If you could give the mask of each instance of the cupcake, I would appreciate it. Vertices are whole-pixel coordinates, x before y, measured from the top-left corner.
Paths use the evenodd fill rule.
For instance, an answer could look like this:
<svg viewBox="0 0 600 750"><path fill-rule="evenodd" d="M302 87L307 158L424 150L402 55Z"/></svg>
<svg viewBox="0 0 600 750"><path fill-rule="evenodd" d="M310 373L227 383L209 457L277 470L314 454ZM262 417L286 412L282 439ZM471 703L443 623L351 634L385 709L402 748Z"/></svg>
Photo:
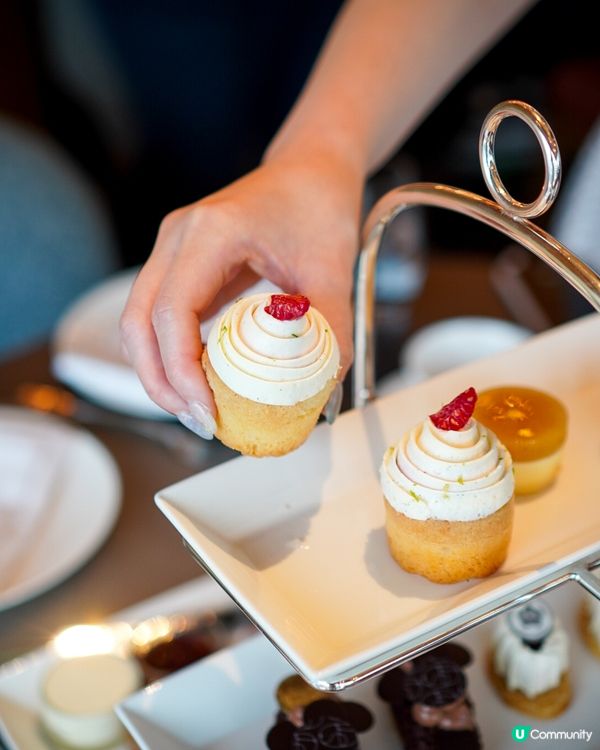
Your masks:
<svg viewBox="0 0 600 750"><path fill-rule="evenodd" d="M387 673L378 684L378 694L390 707L404 747L422 750L477 750L482 746L475 720L472 702L467 694L467 681L463 669L471 660L470 652L457 644L449 643L436 649Z"/></svg>
<svg viewBox="0 0 600 750"><path fill-rule="evenodd" d="M516 386L505 386L487 390L480 393L474 416L483 424L495 432L511 453L515 472L515 494L522 495L536 493L548 487L554 480L559 470L563 446L567 431L567 412L562 403L551 395L535 389Z"/></svg>
<svg viewBox="0 0 600 750"><path fill-rule="evenodd" d="M409 431L401 440L386 451L380 471L380 479L385 501L387 539L392 556L405 571L418 574L438 583L451 583L492 574L505 560L512 530L514 482L511 456L493 432L472 418L477 396L474 388L469 388L440 410Z"/></svg>
<svg viewBox="0 0 600 750"><path fill-rule="evenodd" d="M313 748L317 750L328 748L337 748L341 750L360 750L358 734L366 731L372 726L373 718L369 710L360 704L346 701L314 689L298 676L294 675L283 681L278 687L277 698L280 708L276 723L270 730L267 736L267 747L271 750L296 750L300 748Z"/></svg>
<svg viewBox="0 0 600 750"><path fill-rule="evenodd" d="M218 414L216 436L226 445L244 454L256 456L278 456L292 451L304 442L315 425L336 383L340 359L338 346L333 332L325 319L303 295L258 294L237 300L222 316L211 329L202 360L209 384L213 392Z"/></svg>
<svg viewBox="0 0 600 750"><path fill-rule="evenodd" d="M582 634L584 641L591 652L600 658L600 601L590 595L586 598L581 607L580 620L580 625Z"/></svg>
<svg viewBox="0 0 600 750"><path fill-rule="evenodd" d="M537 718L552 718L563 712L572 700L569 671L568 636L553 615L549 607L541 600L535 600L510 612L507 616L501 618L493 631L493 651L490 663L490 674L493 685L506 704L522 712Z"/></svg>

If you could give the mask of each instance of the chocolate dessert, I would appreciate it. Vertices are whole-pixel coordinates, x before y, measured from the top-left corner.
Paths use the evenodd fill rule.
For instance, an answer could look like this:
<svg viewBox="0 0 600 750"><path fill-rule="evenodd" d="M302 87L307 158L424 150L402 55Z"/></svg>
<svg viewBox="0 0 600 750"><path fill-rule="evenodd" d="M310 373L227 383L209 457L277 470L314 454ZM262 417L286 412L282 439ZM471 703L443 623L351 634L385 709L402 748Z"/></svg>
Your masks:
<svg viewBox="0 0 600 750"><path fill-rule="evenodd" d="M476 750L482 746L473 713L473 706L467 695L467 681L462 669L472 660L469 651L455 644L446 644L387 673L381 680L378 687L379 696L390 705L397 726L405 747L411 750Z"/></svg>
<svg viewBox="0 0 600 750"><path fill-rule="evenodd" d="M275 726L271 728L267 736L267 746L272 750L355 750L360 748L358 734L367 730L372 726L373 718L369 710L359 704L341 700L336 697L330 697L310 687L298 675L285 680L278 688L277 695L280 708Z"/></svg>

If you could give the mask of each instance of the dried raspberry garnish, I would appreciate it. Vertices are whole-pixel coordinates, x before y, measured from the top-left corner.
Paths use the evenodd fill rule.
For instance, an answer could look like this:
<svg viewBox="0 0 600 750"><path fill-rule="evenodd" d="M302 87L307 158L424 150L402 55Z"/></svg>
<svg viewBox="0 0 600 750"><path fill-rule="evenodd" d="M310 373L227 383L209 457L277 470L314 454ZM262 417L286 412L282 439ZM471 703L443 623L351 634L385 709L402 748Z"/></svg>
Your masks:
<svg viewBox="0 0 600 750"><path fill-rule="evenodd" d="M267 313L278 320L287 321L295 320L303 316L308 310L310 306L310 300L306 297L302 295L274 294L271 297L270 304L264 308Z"/></svg>
<svg viewBox="0 0 600 750"><path fill-rule="evenodd" d="M450 431L450 430L457 431L461 429L467 424L473 413L477 399L477 393L474 387L470 387L444 406L436 413L429 416L435 426L440 429Z"/></svg>

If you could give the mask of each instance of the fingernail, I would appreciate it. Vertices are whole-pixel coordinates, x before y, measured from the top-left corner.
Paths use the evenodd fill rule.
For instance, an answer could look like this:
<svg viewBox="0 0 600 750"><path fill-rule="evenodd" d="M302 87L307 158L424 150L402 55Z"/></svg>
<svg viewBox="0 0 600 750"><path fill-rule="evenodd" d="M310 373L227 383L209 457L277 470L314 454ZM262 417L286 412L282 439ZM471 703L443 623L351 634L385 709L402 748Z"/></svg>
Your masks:
<svg viewBox="0 0 600 750"><path fill-rule="evenodd" d="M343 396L343 388L341 383L337 383L334 388L329 398L322 411L324 417L328 424L333 424L340 412Z"/></svg>
<svg viewBox="0 0 600 750"><path fill-rule="evenodd" d="M199 402L194 402L189 405L190 412L181 412L177 414L178 420L188 429L200 437L207 440L213 439L216 428L216 422L212 415L205 405Z"/></svg>

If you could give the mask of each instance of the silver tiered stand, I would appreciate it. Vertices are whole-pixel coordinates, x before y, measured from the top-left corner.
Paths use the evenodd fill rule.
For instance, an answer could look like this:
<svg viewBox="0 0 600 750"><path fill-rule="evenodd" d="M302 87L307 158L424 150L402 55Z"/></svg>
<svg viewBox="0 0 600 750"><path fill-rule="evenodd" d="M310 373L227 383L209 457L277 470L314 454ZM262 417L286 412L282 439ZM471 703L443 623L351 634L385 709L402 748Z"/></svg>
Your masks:
<svg viewBox="0 0 600 750"><path fill-rule="evenodd" d="M364 247L359 255L355 305L355 356L353 390L353 407L361 408L375 397L374 336L375 270L378 253L386 229L398 214L408 208L421 205L448 209L471 217L497 229L535 254L567 280L596 310L600 312L600 277L565 246L529 220L544 213L553 203L558 193L561 176L560 154L555 136L545 119L531 106L521 101L509 100L494 106L482 125L479 143L480 161L484 179L495 201L464 190L436 183L412 183L391 190L378 201L367 218L364 229ZM597 554L592 557L553 571L533 589L521 590L474 614L455 620L443 634L422 642L416 641L398 657L387 660L354 676L353 684L383 672L402 661L412 658L494 617L504 611L569 581L575 581L600 600L600 580L590 572L600 566ZM541 147L545 165L545 175L542 189L537 199L527 205L517 201L508 192L498 174L494 151L496 133L501 121L510 116L517 116L532 129ZM342 682L336 688L341 689L349 685Z"/></svg>

